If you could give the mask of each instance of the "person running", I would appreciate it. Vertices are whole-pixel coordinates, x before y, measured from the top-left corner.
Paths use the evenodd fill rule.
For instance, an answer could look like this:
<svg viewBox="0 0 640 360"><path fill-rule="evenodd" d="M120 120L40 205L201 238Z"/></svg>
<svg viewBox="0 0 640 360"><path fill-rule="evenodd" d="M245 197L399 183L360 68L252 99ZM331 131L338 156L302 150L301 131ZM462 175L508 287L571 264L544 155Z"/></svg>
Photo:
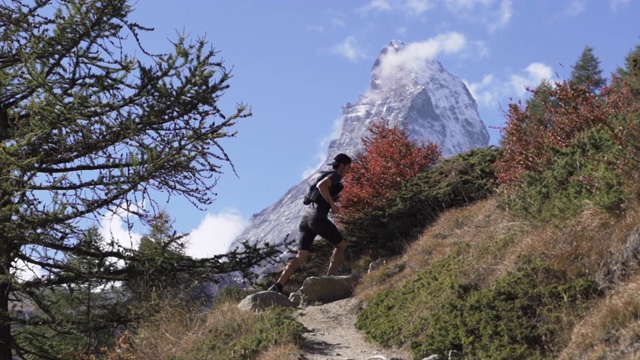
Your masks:
<svg viewBox="0 0 640 360"><path fill-rule="evenodd" d="M268 290L282 293L284 286L289 279L308 258L311 251L313 240L318 235L330 242L334 247L330 260L327 276L335 275L342 264L347 243L343 236L336 226L328 217L329 210L338 215L340 209L336 204L337 197L343 188L341 181L343 177L349 172L352 160L348 155L341 153L334 157L334 161L328 165L332 166L333 171L323 173L319 176L319 180L310 198L311 202L307 206L299 225L299 246L296 256L289 261L277 281Z"/></svg>

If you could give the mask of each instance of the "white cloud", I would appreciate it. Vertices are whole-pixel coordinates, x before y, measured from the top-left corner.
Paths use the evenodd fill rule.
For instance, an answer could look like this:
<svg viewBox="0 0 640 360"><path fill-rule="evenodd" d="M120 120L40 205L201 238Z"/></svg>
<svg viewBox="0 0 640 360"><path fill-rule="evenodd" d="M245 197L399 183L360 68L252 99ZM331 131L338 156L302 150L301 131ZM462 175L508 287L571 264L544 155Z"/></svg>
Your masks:
<svg viewBox="0 0 640 360"><path fill-rule="evenodd" d="M464 81L467 87L471 93L473 97L479 105L489 107L495 105L499 100L502 95L496 91L497 86L495 86L495 79L494 75L487 75L478 83L471 83Z"/></svg>
<svg viewBox="0 0 640 360"><path fill-rule="evenodd" d="M46 272L39 266L31 264L28 264L22 260L18 259L12 265L14 269L13 275L17 278L22 281L27 281L44 276Z"/></svg>
<svg viewBox="0 0 640 360"><path fill-rule="evenodd" d="M331 53L337 54L343 56L348 59L355 62L366 57L364 52L359 46L354 36L348 36L344 41L339 44L333 46L330 50Z"/></svg>
<svg viewBox="0 0 640 360"><path fill-rule="evenodd" d="M345 17L342 13L336 13L331 15L329 19L331 24L331 28L334 30L343 28L346 26Z"/></svg>
<svg viewBox="0 0 640 360"><path fill-rule="evenodd" d="M197 228L192 230L188 237L184 238L187 244L186 249L186 254L195 258L202 258L227 253L229 246L244 229L247 223L241 216L237 210L228 210L217 214L207 214ZM100 222L101 227L100 231L102 236L108 241L113 238L121 247L133 249L138 249L142 235L129 229L122 217L127 215L127 211L119 210L117 215L111 212L103 216Z"/></svg>
<svg viewBox="0 0 640 360"><path fill-rule="evenodd" d="M381 62L379 66L379 76L383 78L397 74L399 68L416 69L424 64L426 59L432 59L442 53L455 53L459 52L466 46L467 42L465 36L456 32L449 32L437 36L423 42L417 42L406 45L401 51L395 52L388 52L380 58Z"/></svg>
<svg viewBox="0 0 640 360"><path fill-rule="evenodd" d="M526 92L526 88L529 87L533 88L538 86L543 80L550 80L552 76L553 72L552 68L542 63L532 63L525 69L526 75L512 74L510 77L510 82L512 90L520 97L524 96Z"/></svg>
<svg viewBox="0 0 640 360"><path fill-rule="evenodd" d="M119 209L116 213L112 212L108 212L107 214L103 215L100 221L100 233L108 243L111 239L115 240L121 247L132 249L138 249L142 235L131 230L127 224L123 219L129 215L127 211L123 209Z"/></svg>
<svg viewBox="0 0 640 360"><path fill-rule="evenodd" d="M511 0L503 0L500 5L499 9L495 14L493 20L489 20L489 24L488 22L490 32L495 31L508 25L513 15L513 6Z"/></svg>
<svg viewBox="0 0 640 360"><path fill-rule="evenodd" d="M335 17L337 18L332 18L331 22L333 29L336 29L345 27L346 23L342 19Z"/></svg>
<svg viewBox="0 0 640 360"><path fill-rule="evenodd" d="M315 157L317 161L315 164L305 169L302 174L302 180L305 180L319 169L326 165L327 155L326 150L332 140L339 138L341 134L342 124L342 117L338 117L340 118L335 119L332 126L332 130L331 134L323 138L320 142L318 147L319 151L317 152Z"/></svg>
<svg viewBox="0 0 640 360"><path fill-rule="evenodd" d="M384 0L372 0L366 5L362 7L356 9L357 14L358 13L365 14L369 12L370 11L375 11L379 12L384 11L388 11L392 10L392 7L388 1Z"/></svg>
<svg viewBox="0 0 640 360"><path fill-rule="evenodd" d="M512 0L447 0L446 5L449 11L454 15L464 19L482 24L491 32L493 32L508 25L513 15L513 4Z"/></svg>
<svg viewBox="0 0 640 360"><path fill-rule="evenodd" d="M447 6L452 7L450 8L467 9L471 9L479 5L487 6L495 2L495 0L446 0Z"/></svg>
<svg viewBox="0 0 640 360"><path fill-rule="evenodd" d="M465 81L466 85L479 106L494 109L498 106L501 101L506 101L510 98L523 98L527 93L526 88L535 88L544 80L550 80L554 71L547 65L540 63L532 63L524 69L524 73L512 74L508 75L505 79L499 79L492 75L486 75L480 82L474 83Z"/></svg>
<svg viewBox="0 0 640 360"><path fill-rule="evenodd" d="M474 51L473 53L475 57L482 58L487 58L489 55L489 50L484 41L473 41L475 42L471 42L471 46L473 47Z"/></svg>
<svg viewBox="0 0 640 360"><path fill-rule="evenodd" d="M431 0L408 0L406 4L406 6L412 14L419 15L433 8L435 3Z"/></svg>
<svg viewBox="0 0 640 360"><path fill-rule="evenodd" d="M567 16L572 17L577 16L582 13L583 13L586 7L585 0L573 0L568 4L563 13Z"/></svg>
<svg viewBox="0 0 640 360"><path fill-rule="evenodd" d="M229 210L216 214L207 213L205 217L196 229L192 230L188 238L187 249L187 255L197 258L209 257L227 253L232 242L240 235L247 225L247 221L243 218L237 210Z"/></svg>
<svg viewBox="0 0 640 360"><path fill-rule="evenodd" d="M308 27L307 25L307 30L313 32L319 33L323 33L324 31L324 27L317 25L309 25Z"/></svg>
<svg viewBox="0 0 640 360"><path fill-rule="evenodd" d="M631 0L611 0L610 6L611 8L611 10L614 14L618 12L619 9L625 7L631 3Z"/></svg>

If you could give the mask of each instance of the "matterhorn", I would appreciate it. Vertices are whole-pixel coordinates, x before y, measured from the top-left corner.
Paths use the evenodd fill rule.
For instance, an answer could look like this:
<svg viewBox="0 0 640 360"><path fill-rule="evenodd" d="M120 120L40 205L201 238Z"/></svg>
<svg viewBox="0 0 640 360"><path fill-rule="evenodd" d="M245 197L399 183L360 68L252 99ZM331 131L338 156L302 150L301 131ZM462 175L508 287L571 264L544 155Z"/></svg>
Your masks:
<svg viewBox="0 0 640 360"><path fill-rule="evenodd" d="M361 95L357 101L343 106L342 111L340 135L329 143L326 164L338 153L357 154L363 150L361 139L366 135L370 124L384 119L390 126L398 126L406 131L413 140L420 142L433 142L440 145L444 158L470 150L488 146L489 134L479 115L476 103L464 83L445 69L437 60L417 55L410 46L398 41L393 41L383 49L373 65L369 91ZM316 178L318 171L329 169L324 165L308 178L291 188L276 202L250 218L248 226L230 247L235 249L241 241L262 244L282 244L285 238L293 239L298 237L298 222L305 206L302 200L309 183Z"/></svg>

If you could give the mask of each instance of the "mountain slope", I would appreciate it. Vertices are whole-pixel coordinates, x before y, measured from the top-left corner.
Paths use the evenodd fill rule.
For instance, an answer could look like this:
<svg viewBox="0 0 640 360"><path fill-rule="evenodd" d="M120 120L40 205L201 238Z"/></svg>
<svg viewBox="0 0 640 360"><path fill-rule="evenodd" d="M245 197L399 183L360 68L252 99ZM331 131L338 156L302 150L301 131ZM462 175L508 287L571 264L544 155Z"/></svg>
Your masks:
<svg viewBox="0 0 640 360"><path fill-rule="evenodd" d="M487 147L489 140L489 135L477 111L477 104L462 81L447 71L438 61L413 54L410 46L394 40L382 50L372 69L371 88L354 103L349 103L343 107L341 134L329 144L327 161L340 152L354 155L362 150L361 137L366 136L369 123L383 119L393 126L397 125L406 130L412 139L419 141L431 141L440 145L444 156L448 157L474 148ZM281 244L287 236L297 237L297 224L304 207L302 199L309 183L317 174L313 175L288 190L286 194L271 205L250 218L248 226L231 248L237 247L240 241L245 240L260 244L266 243Z"/></svg>

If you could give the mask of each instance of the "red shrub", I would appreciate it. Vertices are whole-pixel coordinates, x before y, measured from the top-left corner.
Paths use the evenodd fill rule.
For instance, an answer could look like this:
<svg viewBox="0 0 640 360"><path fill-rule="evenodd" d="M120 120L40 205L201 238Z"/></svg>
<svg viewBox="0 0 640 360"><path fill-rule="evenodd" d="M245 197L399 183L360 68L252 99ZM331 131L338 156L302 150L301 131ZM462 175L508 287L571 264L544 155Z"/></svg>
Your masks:
<svg viewBox="0 0 640 360"><path fill-rule="evenodd" d="M533 91L533 97L524 107L521 102L514 104L510 104L507 116L507 126L503 129L502 144L503 157L497 162L498 180L504 184L516 182L524 172L533 172L540 173L552 162L553 149L565 149L571 145L577 136L596 126L604 126L613 131L607 120L609 113L605 102L602 96L592 93L587 87L574 85L570 82L556 83L554 87L543 87L544 92Z"/></svg>
<svg viewBox="0 0 640 360"><path fill-rule="evenodd" d="M416 144L410 140L407 133L398 127L390 127L383 121L369 126L370 136L363 138L364 152L355 156L350 173L346 175L344 180L345 188L341 195L340 201L342 209L341 214L342 219L356 218L363 212L383 209L393 194L401 189L403 182L413 177L422 169L435 163L441 156L441 151L435 143L423 144Z"/></svg>

